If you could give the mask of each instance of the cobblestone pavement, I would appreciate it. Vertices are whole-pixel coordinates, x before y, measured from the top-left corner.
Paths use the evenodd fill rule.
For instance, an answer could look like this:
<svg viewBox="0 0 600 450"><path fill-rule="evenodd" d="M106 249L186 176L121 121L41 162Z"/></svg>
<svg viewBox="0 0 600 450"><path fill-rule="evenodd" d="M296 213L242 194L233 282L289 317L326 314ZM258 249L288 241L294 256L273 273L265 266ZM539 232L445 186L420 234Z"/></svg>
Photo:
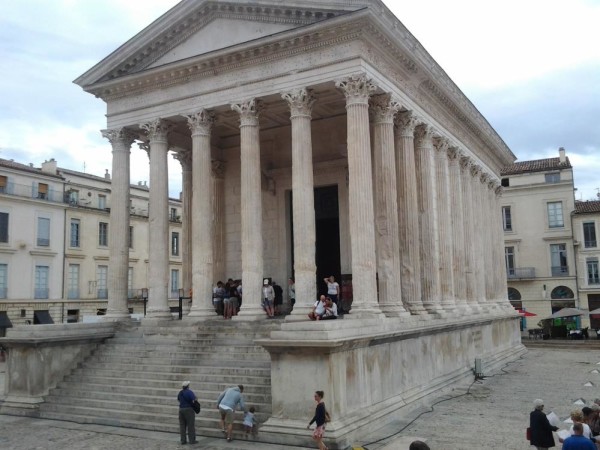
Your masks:
<svg viewBox="0 0 600 450"><path fill-rule="evenodd" d="M600 374L591 372L600 369L600 350L583 350L575 349L532 349L519 360L509 364L500 371L470 385L455 389L445 397L439 398L432 408L423 408L419 417L414 419L419 412L406 420L398 420L354 445L370 450L406 450L409 442L418 437L428 443L433 450L490 449L512 450L530 449L525 434L533 399L542 398L545 402L545 412L554 411L564 420L576 406L574 402L582 398L587 404L600 395ZM227 442L223 439L200 438L197 446L180 446L176 434L98 426L0 415L0 449L33 449L55 450L95 449L152 450L187 449L274 450L299 450L300 448L240 441ZM594 386L585 386L590 381Z"/></svg>

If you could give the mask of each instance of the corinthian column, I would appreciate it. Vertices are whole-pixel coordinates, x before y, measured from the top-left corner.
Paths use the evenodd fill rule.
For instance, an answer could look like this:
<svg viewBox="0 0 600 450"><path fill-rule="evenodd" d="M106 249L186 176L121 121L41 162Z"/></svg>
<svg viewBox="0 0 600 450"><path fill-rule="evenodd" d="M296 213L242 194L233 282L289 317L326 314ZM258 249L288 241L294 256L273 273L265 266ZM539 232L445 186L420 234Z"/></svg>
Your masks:
<svg viewBox="0 0 600 450"><path fill-rule="evenodd" d="M124 128L112 130L102 130L102 135L109 140L112 146L112 171L109 239L108 300L108 306L105 320L121 320L130 318L127 303L129 255L129 245L128 241L130 221L129 199L130 179L130 148L135 138L135 134Z"/></svg>
<svg viewBox="0 0 600 450"><path fill-rule="evenodd" d="M434 156L435 164L436 193L437 203L437 218L440 256L439 260L439 264L441 303L442 308L446 311L451 311L455 309L453 267L455 263L453 259L452 236L452 219L450 205L450 190L448 160L447 152L449 144L446 138L437 138L433 140L436 151Z"/></svg>
<svg viewBox="0 0 600 450"><path fill-rule="evenodd" d="M379 301L381 310L388 316L405 316L409 315L402 303L400 271L400 257L398 227L397 183L395 161L393 119L400 107L398 103L392 100L389 94L374 96L371 100L371 106L373 129L373 143L375 187L375 231L377 250L377 268L379 288Z"/></svg>
<svg viewBox="0 0 600 450"><path fill-rule="evenodd" d="M440 262L437 220L436 187L435 170L432 137L433 130L429 125L423 124L416 127L416 141L415 145L419 208L418 209L420 232L421 278L421 284L423 303L428 312L434 313L442 311L440 303L440 277L439 270Z"/></svg>
<svg viewBox="0 0 600 450"><path fill-rule="evenodd" d="M259 127L259 116L261 105L259 101L253 99L247 102L231 105L232 109L240 114L240 142L241 164L241 226L242 248L242 263L243 305L239 315L234 316L234 320L255 319L264 317L261 306L263 270L262 202Z"/></svg>
<svg viewBox="0 0 600 450"><path fill-rule="evenodd" d="M149 240L152 244L152 249L149 253L149 292L147 318L157 318L172 319L168 303L169 262L168 246L169 242L168 233L168 171L167 167L168 143L167 139L170 126L165 120L157 119L152 122L139 125L146 131L149 140L150 150L149 155L150 159L149 214Z"/></svg>
<svg viewBox="0 0 600 450"><path fill-rule="evenodd" d="M471 188L473 212L473 233L470 238L473 240L474 250L474 263L473 267L474 275L476 300L480 308L487 310L485 306L486 301L485 284L485 264L483 252L483 232L482 213L481 186L480 178L482 171L480 166L473 163L470 168L471 178Z"/></svg>
<svg viewBox="0 0 600 450"><path fill-rule="evenodd" d="M475 277L476 263L476 247L474 243L475 226L474 219L474 212L475 206L473 202L471 169L472 165L471 158L464 156L460 158L461 176L461 188L463 200L463 235L465 247L465 267L466 299L472 310L477 312L479 311L477 285Z"/></svg>
<svg viewBox="0 0 600 450"><path fill-rule="evenodd" d="M465 232L464 209L462 187L461 170L459 165L460 151L455 147L449 147L447 153L448 156L450 209L452 226L452 247L453 261L452 265L453 269L454 296L457 307L464 309L467 304L466 281L466 277L465 273L467 268L465 245Z"/></svg>
<svg viewBox="0 0 600 450"><path fill-rule="evenodd" d="M184 149L176 149L173 157L181 163L182 171L182 243L181 247L182 251L182 287L186 296L189 296L192 286L192 241L191 237L192 223L192 191L193 187L192 174L192 152Z"/></svg>
<svg viewBox="0 0 600 450"><path fill-rule="evenodd" d="M202 318L215 317L212 301L213 265L213 215L211 195L212 187L210 136L214 118L213 114L203 109L187 117L188 125L191 131L192 143L192 183L193 187L192 202L192 279L193 293L192 306L187 317Z"/></svg>
<svg viewBox="0 0 600 450"><path fill-rule="evenodd" d="M421 296L421 288L420 251L419 244L420 240L417 187L414 142L414 133L418 120L410 111L398 114L396 124L396 149L397 191L399 234L399 243L401 259L401 280L402 298L404 306L414 315L426 313Z"/></svg>
<svg viewBox="0 0 600 450"><path fill-rule="evenodd" d="M336 82L336 86L343 91L346 97L347 123L347 136L349 183L349 212L353 286L353 298L352 313L358 316L381 314L377 300L376 265L373 204L373 190L369 127L369 96L376 90L376 86L363 74L349 77Z"/></svg>
<svg viewBox="0 0 600 450"><path fill-rule="evenodd" d="M224 254L225 256L225 249L223 223L225 202L224 198L225 192L224 181L225 183L225 162L216 160L212 162L212 209L214 216L214 221L213 225L214 231L214 243L213 247L214 261L214 280L226 280Z"/></svg>
<svg viewBox="0 0 600 450"><path fill-rule="evenodd" d="M483 277L483 284L484 304L486 308L497 306L492 302L493 290L493 285L492 281L493 277L490 275L494 269L492 266L492 258L491 254L493 237L491 240L487 235L492 228L488 199L488 182L491 180L489 174L482 172L479 177L479 187L478 191L479 203L479 216L478 239L481 258Z"/></svg>
<svg viewBox="0 0 600 450"><path fill-rule="evenodd" d="M488 272L489 282L489 290L488 301L496 308L500 308L497 295L498 289L497 274L502 271L496 266L501 248L498 238L497 231L497 225L501 222L500 213L500 209L497 204L495 190L497 186L497 182L490 174L490 178L487 183L486 196L486 207L488 211L489 237L487 241L490 272Z"/></svg>
<svg viewBox="0 0 600 450"><path fill-rule="evenodd" d="M312 107L315 101L311 91L305 88L282 94L282 98L287 101L290 111L292 138L292 178L293 212L294 267L296 303L290 317L291 321L297 318L304 319L312 307L316 294L315 276L316 272L315 259L315 244L316 240L314 198L314 188L312 154L311 121Z"/></svg>

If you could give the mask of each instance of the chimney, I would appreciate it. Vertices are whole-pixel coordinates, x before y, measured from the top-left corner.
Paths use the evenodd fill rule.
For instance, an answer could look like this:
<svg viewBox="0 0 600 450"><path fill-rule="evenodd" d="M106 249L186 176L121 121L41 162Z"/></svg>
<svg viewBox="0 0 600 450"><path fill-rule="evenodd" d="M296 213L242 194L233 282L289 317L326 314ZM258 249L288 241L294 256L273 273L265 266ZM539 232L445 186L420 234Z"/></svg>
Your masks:
<svg viewBox="0 0 600 450"><path fill-rule="evenodd" d="M57 163L55 159L51 158L50 160L46 161L43 162L41 168L42 172L48 173L56 175L57 171Z"/></svg>
<svg viewBox="0 0 600 450"><path fill-rule="evenodd" d="M104 177L107 180L111 180L111 175L109 173L108 169L106 169Z"/></svg>
<svg viewBox="0 0 600 450"><path fill-rule="evenodd" d="M564 147L560 147L559 150L559 158L560 164L562 164L566 162L565 150Z"/></svg>

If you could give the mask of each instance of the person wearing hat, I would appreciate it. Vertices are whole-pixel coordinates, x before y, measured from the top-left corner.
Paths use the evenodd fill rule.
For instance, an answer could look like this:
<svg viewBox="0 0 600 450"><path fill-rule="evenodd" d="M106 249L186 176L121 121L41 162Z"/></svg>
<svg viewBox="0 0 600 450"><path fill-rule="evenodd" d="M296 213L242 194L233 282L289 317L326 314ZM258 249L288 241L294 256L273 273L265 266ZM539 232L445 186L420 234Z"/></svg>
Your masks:
<svg viewBox="0 0 600 450"><path fill-rule="evenodd" d="M269 281L266 277L263 281L263 308L267 314L268 318L274 318L274 302L275 294L274 290Z"/></svg>
<svg viewBox="0 0 600 450"><path fill-rule="evenodd" d="M197 399L193 391L189 389L190 381L184 381L182 384L182 388L177 397L179 404L179 409L180 439L181 444L186 444L186 429L187 431L187 436L190 444L196 444L195 423L195 413L191 404Z"/></svg>
<svg viewBox="0 0 600 450"><path fill-rule="evenodd" d="M530 414L530 425L531 435L530 444L536 447L537 450L545 450L556 445L554 439L552 432L557 430L559 428L550 424L546 415L543 411L544 403L540 398L533 401L534 409Z"/></svg>

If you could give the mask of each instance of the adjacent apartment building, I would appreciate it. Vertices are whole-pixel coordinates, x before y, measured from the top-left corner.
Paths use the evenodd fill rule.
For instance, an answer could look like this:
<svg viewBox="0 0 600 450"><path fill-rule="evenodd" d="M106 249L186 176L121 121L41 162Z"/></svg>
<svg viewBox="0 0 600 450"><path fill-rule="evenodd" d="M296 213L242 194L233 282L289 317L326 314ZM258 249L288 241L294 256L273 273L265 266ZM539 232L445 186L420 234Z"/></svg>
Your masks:
<svg viewBox="0 0 600 450"><path fill-rule="evenodd" d="M55 160L47 161L39 168L0 158L0 330L10 324L82 321L83 316L104 314L107 300L109 216L110 209L111 179L108 171L103 177L60 168ZM128 283L129 305L132 312L143 312L145 289L147 285L148 243L148 188L144 183L131 186L129 243L130 261ZM181 279L181 201L171 198L169 202L170 236L170 295L175 306Z"/></svg>
<svg viewBox="0 0 600 450"><path fill-rule="evenodd" d="M558 157L518 162L504 168L501 173L504 190L502 205L502 216L504 232L506 270L508 281L508 297L514 307L537 315L524 319L524 328L535 328L540 320L565 307L588 309L600 308L600 291L598 283L598 249L596 239L600 213L596 202L576 202L573 178L573 169L564 149L560 148ZM588 318L583 317L583 326L588 326Z"/></svg>

